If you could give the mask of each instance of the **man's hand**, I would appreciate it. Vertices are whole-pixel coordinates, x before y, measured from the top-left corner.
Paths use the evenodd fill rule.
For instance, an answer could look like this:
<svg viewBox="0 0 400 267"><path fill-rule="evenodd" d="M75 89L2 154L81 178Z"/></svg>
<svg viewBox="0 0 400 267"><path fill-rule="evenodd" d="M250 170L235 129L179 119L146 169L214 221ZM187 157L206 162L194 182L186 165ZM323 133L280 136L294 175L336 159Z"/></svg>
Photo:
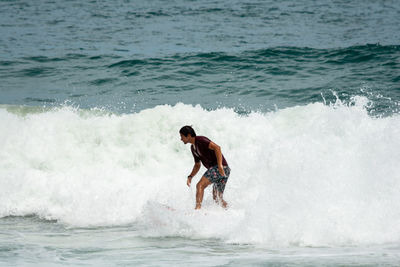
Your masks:
<svg viewBox="0 0 400 267"><path fill-rule="evenodd" d="M191 183L192 177L188 177L187 180L187 184L189 188L191 185Z"/></svg>
<svg viewBox="0 0 400 267"><path fill-rule="evenodd" d="M220 165L218 166L219 172L223 177L227 176L225 174L225 172L222 165Z"/></svg>

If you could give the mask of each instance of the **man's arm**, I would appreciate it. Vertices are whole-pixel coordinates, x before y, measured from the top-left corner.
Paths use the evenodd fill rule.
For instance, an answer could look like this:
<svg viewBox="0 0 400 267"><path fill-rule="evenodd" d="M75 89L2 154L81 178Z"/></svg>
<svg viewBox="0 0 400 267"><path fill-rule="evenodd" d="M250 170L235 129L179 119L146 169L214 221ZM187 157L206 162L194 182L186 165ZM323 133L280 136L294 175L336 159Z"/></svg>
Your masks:
<svg viewBox="0 0 400 267"><path fill-rule="evenodd" d="M213 142L210 142L209 147L209 149L213 150L215 152L217 160L218 167L219 171L222 176L226 176L223 168L222 161L222 154L220 146L219 146Z"/></svg>
<svg viewBox="0 0 400 267"><path fill-rule="evenodd" d="M199 162L195 162L195 164L190 175L189 175L187 180L187 184L190 188L192 178L197 174L201 166L200 160Z"/></svg>

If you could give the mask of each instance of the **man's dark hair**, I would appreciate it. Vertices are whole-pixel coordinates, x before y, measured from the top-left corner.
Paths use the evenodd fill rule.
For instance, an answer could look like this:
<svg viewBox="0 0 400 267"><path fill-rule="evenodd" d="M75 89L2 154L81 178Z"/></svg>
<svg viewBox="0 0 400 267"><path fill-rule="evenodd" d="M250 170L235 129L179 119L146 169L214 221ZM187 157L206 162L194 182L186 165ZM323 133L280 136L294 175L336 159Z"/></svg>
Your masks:
<svg viewBox="0 0 400 267"><path fill-rule="evenodd" d="M180 130L179 132L186 137L188 136L189 133L191 136L192 137L196 137L196 134L194 130L191 126L183 126Z"/></svg>

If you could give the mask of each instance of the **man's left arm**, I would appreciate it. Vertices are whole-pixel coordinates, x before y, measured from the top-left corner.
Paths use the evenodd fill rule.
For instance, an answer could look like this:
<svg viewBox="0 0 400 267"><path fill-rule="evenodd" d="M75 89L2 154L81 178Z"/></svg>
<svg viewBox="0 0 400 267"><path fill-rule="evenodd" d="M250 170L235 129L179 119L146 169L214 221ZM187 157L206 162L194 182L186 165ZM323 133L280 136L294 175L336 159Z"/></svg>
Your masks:
<svg viewBox="0 0 400 267"><path fill-rule="evenodd" d="M209 145L209 149L210 149L214 151L216 155L218 167L219 171L222 176L226 176L223 168L222 161L222 154L220 146L211 141Z"/></svg>

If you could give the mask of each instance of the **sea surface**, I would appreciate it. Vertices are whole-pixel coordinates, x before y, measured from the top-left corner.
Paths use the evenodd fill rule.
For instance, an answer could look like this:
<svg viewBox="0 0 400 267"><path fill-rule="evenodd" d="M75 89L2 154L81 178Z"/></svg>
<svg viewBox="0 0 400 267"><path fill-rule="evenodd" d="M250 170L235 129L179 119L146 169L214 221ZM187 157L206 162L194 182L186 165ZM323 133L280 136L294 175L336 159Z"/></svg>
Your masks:
<svg viewBox="0 0 400 267"><path fill-rule="evenodd" d="M265 1L117 0L87 1L35 0L0 0L0 266L400 266L400 2L396 0L335 0ZM190 148L181 142L178 130L185 125L192 125L198 134L207 136L220 146L232 170L224 195L230 206L226 211L213 202L210 189L206 189L202 211L194 211L195 184L205 169L201 169L189 189L185 179L194 166Z"/></svg>

